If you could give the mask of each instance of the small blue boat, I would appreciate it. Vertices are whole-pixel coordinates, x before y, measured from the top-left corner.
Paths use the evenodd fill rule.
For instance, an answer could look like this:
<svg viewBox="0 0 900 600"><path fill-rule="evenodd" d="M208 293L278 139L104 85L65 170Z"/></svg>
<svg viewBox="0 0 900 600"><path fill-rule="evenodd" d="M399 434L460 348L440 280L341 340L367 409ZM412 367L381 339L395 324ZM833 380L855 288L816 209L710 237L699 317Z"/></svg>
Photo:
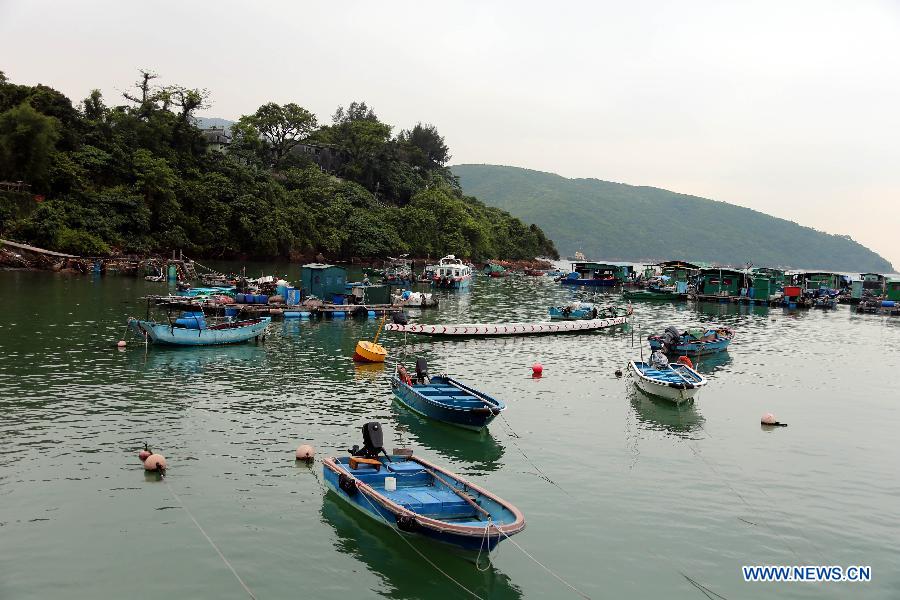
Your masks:
<svg viewBox="0 0 900 600"><path fill-rule="evenodd" d="M430 418L469 429L481 430L506 408L505 403L465 385L454 379L446 376L429 377L424 359L418 359L416 365L416 377L411 377L401 365L391 379L392 391L399 402L411 410Z"/></svg>
<svg viewBox="0 0 900 600"><path fill-rule="evenodd" d="M720 352L727 349L735 334L733 330L727 327L691 329L682 332L674 327L667 327L663 334L648 337L648 341L652 351L661 350L668 354L676 354L690 356L700 356Z"/></svg>
<svg viewBox="0 0 900 600"><path fill-rule="evenodd" d="M601 277L596 277L584 278L581 273L572 272L560 280L561 284L589 287L610 287L620 285L621 282L616 278L607 276Z"/></svg>
<svg viewBox="0 0 900 600"><path fill-rule="evenodd" d="M355 446L348 457L331 457L323 459L323 474L327 487L339 497L375 520L402 532L416 534L469 551L490 551L502 540L522 531L525 527L524 515L519 509L477 485L453 473L416 456L395 453L389 456L384 449L381 426L376 421L363 425L364 448Z"/></svg>
<svg viewBox="0 0 900 600"><path fill-rule="evenodd" d="M208 325L200 312L201 315L183 316L170 324L129 318L128 323L129 328L141 337L145 336L154 343L191 346L231 344L244 342L263 335L272 318L266 317Z"/></svg>

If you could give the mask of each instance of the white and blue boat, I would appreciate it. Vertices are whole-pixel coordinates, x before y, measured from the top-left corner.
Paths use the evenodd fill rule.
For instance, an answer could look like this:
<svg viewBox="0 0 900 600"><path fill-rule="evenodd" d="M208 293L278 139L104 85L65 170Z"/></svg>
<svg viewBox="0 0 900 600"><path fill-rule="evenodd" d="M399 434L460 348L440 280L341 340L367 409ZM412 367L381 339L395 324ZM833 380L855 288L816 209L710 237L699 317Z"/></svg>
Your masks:
<svg viewBox="0 0 900 600"><path fill-rule="evenodd" d="M432 278L431 282L434 287L453 289L461 289L468 288L472 280L472 268L453 255L448 255L439 260L439 265L434 265L430 267Z"/></svg>
<svg viewBox="0 0 900 600"><path fill-rule="evenodd" d="M707 385L708 380L692 368L680 363L670 363L663 365L654 364L638 361L629 361L629 371L636 386L645 393L671 401L677 404L692 399L703 386Z"/></svg>
<svg viewBox="0 0 900 600"><path fill-rule="evenodd" d="M271 316L237 321L229 321L208 325L201 312L179 318L171 323L160 323L150 320L141 320L129 317L128 324L129 328L138 335L155 343L172 345L191 346L233 344L244 342L262 336L271 321Z"/></svg>
<svg viewBox="0 0 900 600"><path fill-rule="evenodd" d="M326 486L339 497L375 520L401 532L419 535L469 551L490 551L502 540L522 531L525 527L524 515L519 509L483 488L449 471L411 454L388 453L384 450L381 426L376 421L363 426L364 448L354 447L346 457L328 457L323 460L323 473Z"/></svg>
<svg viewBox="0 0 900 600"><path fill-rule="evenodd" d="M415 412L433 419L468 429L481 430L506 408L505 403L445 375L429 377L424 359L419 359L416 363L416 372L414 376L410 376L404 367L400 365L391 379L392 390L398 402Z"/></svg>

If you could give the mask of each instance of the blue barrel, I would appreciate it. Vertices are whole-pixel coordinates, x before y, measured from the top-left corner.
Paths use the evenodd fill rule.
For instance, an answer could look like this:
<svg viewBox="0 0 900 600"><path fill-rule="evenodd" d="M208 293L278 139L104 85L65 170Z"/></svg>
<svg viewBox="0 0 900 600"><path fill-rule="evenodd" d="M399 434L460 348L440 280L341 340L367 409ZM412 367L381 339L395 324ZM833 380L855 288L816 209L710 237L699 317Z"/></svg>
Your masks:
<svg viewBox="0 0 900 600"><path fill-rule="evenodd" d="M205 314L201 311L183 311L181 317L184 318L198 317L203 318Z"/></svg>
<svg viewBox="0 0 900 600"><path fill-rule="evenodd" d="M345 304L345 295L343 294L333 294L332 297L332 303L337 305L341 305Z"/></svg>
<svg viewBox="0 0 900 600"><path fill-rule="evenodd" d="M368 310L367 313L368 318L375 318L376 316L376 312L372 310Z"/></svg>
<svg viewBox="0 0 900 600"><path fill-rule="evenodd" d="M224 310L224 315L227 317L233 317L238 315L238 309L234 307L226 307Z"/></svg>
<svg viewBox="0 0 900 600"><path fill-rule="evenodd" d="M235 293L234 298L236 303L242 304L246 303L246 295L243 293Z"/></svg>
<svg viewBox="0 0 900 600"><path fill-rule="evenodd" d="M180 318L176 320L176 325L189 329L194 329L201 330L206 328L205 318L201 317L186 317Z"/></svg>
<svg viewBox="0 0 900 600"><path fill-rule="evenodd" d="M285 298L285 302L289 305L295 305L299 304L301 300L300 295L300 290L296 288L292 287L288 287Z"/></svg>
<svg viewBox="0 0 900 600"><path fill-rule="evenodd" d="M256 295L255 300L256 298L256 303L261 304L268 304L269 300L269 296L267 295Z"/></svg>
<svg viewBox="0 0 900 600"><path fill-rule="evenodd" d="M276 288L276 294L281 296L286 299L287 294L287 290L289 286L283 285L277 285Z"/></svg>
<svg viewBox="0 0 900 600"><path fill-rule="evenodd" d="M308 319L311 317L311 313L306 311L302 311L299 313L301 319Z"/></svg>
<svg viewBox="0 0 900 600"><path fill-rule="evenodd" d="M883 307L894 307L896 303L892 300L882 300L881 305Z"/></svg>
<svg viewBox="0 0 900 600"><path fill-rule="evenodd" d="M286 319L297 319L301 318L301 312L299 311L284 311L282 316Z"/></svg>
<svg viewBox="0 0 900 600"><path fill-rule="evenodd" d="M343 311L333 311L332 315L334 319L343 319L346 317L346 313Z"/></svg>

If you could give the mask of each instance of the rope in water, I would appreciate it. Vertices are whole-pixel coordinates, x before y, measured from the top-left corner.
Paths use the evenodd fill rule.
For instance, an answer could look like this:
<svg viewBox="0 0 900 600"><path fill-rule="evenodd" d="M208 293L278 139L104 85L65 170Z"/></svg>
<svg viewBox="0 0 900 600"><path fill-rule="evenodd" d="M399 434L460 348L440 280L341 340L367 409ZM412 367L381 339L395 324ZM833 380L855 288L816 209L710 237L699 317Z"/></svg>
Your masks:
<svg viewBox="0 0 900 600"><path fill-rule="evenodd" d="M516 448L529 464L537 471L538 477L555 486L568 496L572 496L568 492L552 479L531 459L528 456L521 447L515 440L521 437L512 429L502 412L498 415L508 430L510 435L510 440Z"/></svg>
<svg viewBox="0 0 900 600"><path fill-rule="evenodd" d="M536 564L545 570L549 574L583 598L587 600L591 600L590 596L589 596L561 577L551 569L542 563L520 545L501 529L497 528L500 533L508 539L511 543Z"/></svg>
<svg viewBox="0 0 900 600"><path fill-rule="evenodd" d="M256 596L242 579L237 572L218 547L202 527L183 501L180 497L174 490L165 477L163 479L170 492L209 543L219 556L237 580L247 594L252 600L256 600Z"/></svg>

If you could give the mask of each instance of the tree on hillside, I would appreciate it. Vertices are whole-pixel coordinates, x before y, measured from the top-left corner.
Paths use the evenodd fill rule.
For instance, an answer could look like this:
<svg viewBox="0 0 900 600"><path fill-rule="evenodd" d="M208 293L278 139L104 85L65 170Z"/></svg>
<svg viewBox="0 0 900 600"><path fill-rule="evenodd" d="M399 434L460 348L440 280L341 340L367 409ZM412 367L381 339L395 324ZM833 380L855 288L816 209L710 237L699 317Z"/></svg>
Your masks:
<svg viewBox="0 0 900 600"><path fill-rule="evenodd" d="M258 137L265 141L271 154L270 166L278 168L293 148L304 141L317 127L316 117L308 110L294 103L282 105L270 102L260 106L254 114L242 116L238 122L238 131L246 137L251 129L256 132Z"/></svg>
<svg viewBox="0 0 900 600"><path fill-rule="evenodd" d="M25 102L0 114L0 178L26 181L41 190L47 179L47 173L59 134L57 119L42 114Z"/></svg>
<svg viewBox="0 0 900 600"><path fill-rule="evenodd" d="M379 121L374 111L363 102L352 102L346 110L340 105L334 113L332 126L324 128L319 134L321 139L345 151L348 160L340 169L341 175L358 182L371 191L376 191L383 185L382 181L386 178L386 168L391 158L389 145L392 127Z"/></svg>
<svg viewBox="0 0 900 600"><path fill-rule="evenodd" d="M444 166L451 158L448 147L434 125L419 122L410 130L403 130L398 136L398 142L405 146L407 151L410 155L411 162L423 168L428 169Z"/></svg>

